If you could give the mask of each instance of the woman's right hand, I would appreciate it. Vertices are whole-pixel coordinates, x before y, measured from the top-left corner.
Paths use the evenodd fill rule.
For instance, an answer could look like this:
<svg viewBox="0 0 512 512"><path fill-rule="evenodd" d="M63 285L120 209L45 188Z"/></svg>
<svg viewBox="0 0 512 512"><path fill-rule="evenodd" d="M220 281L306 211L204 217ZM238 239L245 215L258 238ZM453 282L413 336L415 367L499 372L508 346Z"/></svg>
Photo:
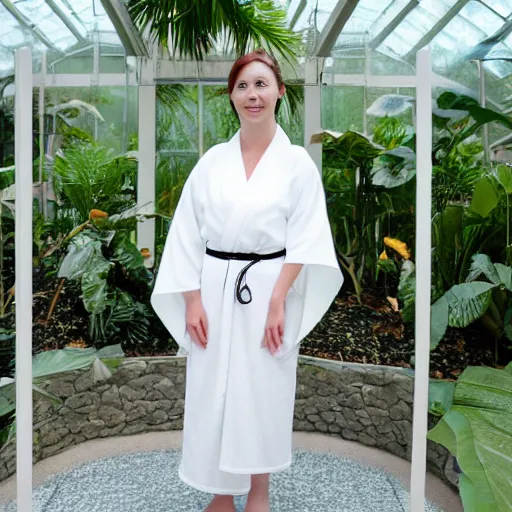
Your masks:
<svg viewBox="0 0 512 512"><path fill-rule="evenodd" d="M200 292L198 289L194 291L186 292L183 293L186 305L186 327L189 334L194 343L202 348L206 348L208 340L208 323L206 313L202 303Z"/></svg>

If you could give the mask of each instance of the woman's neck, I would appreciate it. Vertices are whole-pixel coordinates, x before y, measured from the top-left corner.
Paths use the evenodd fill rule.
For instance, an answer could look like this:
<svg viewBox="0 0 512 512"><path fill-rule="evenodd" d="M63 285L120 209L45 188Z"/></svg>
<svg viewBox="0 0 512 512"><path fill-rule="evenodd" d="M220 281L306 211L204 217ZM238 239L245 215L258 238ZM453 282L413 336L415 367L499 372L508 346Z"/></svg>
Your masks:
<svg viewBox="0 0 512 512"><path fill-rule="evenodd" d="M274 118L270 123L260 124L241 123L240 138L242 148L251 150L266 149L273 139L277 129L277 124Z"/></svg>

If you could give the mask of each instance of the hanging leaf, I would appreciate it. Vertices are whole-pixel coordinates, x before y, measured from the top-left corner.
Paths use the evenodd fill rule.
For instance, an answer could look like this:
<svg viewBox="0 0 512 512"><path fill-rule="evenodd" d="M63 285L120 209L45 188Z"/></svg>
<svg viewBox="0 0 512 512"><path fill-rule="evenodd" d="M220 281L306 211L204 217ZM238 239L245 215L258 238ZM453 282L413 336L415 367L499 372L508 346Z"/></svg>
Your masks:
<svg viewBox="0 0 512 512"><path fill-rule="evenodd" d="M448 326L448 321L449 309L448 302L445 295L444 295L431 306L431 315L430 328L431 332L430 337L430 350L434 350L442 339Z"/></svg>
<svg viewBox="0 0 512 512"><path fill-rule="evenodd" d="M512 194L512 167L508 165L498 165L495 172L495 175L498 181L503 187L507 194Z"/></svg>
<svg viewBox="0 0 512 512"><path fill-rule="evenodd" d="M500 285L501 281L500 277L495 267L492 263L488 255L484 254L477 254L472 257L472 262L466 282L470 282L475 281L483 274L490 282L496 285Z"/></svg>
<svg viewBox="0 0 512 512"><path fill-rule="evenodd" d="M491 180L487 176L483 176L476 184L471 203L470 209L485 219L497 205L499 201L499 197Z"/></svg>
<svg viewBox="0 0 512 512"><path fill-rule="evenodd" d="M383 186L388 189L396 187L408 182L416 175L416 155L409 147L398 147L385 152L374 161L374 166L371 172L373 184L377 186Z"/></svg>
<svg viewBox="0 0 512 512"><path fill-rule="evenodd" d="M448 318L449 325L453 327L466 327L481 317L487 310L491 301L492 291L495 287L493 284L484 282L473 282L453 286L444 296L447 300L449 309Z"/></svg>
<svg viewBox="0 0 512 512"><path fill-rule="evenodd" d="M407 111L412 105L415 100L412 96L390 94L379 97L367 110L367 114L378 117L393 116L399 115Z"/></svg>

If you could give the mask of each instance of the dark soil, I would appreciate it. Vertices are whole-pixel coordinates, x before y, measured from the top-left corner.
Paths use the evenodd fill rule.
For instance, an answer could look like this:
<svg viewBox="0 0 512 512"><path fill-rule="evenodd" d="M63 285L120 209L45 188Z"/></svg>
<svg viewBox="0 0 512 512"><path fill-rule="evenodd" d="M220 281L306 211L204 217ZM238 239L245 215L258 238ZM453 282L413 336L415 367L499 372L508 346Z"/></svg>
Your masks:
<svg viewBox="0 0 512 512"><path fill-rule="evenodd" d="M385 297L378 297L378 291L363 296L363 304L359 304L355 296L349 292L344 292L333 304L322 320L302 343L301 354L339 361L375 364L414 368L414 324L403 324L401 315ZM49 310L60 280L56 278L48 279L38 279L34 275L34 300L33 353L45 350L59 349L71 343L75 346L90 346L88 331L88 316L80 298L80 288L76 283L66 282L60 293L51 317L47 320ZM467 365L495 366L494 342L484 331L477 328L448 329L446 336L435 350L431 352L430 373L433 378L456 378ZM176 354L177 344L172 340L161 339L161 326L157 327L149 342L136 348L124 347L127 356L156 356ZM501 357L499 363L503 365L508 362Z"/></svg>

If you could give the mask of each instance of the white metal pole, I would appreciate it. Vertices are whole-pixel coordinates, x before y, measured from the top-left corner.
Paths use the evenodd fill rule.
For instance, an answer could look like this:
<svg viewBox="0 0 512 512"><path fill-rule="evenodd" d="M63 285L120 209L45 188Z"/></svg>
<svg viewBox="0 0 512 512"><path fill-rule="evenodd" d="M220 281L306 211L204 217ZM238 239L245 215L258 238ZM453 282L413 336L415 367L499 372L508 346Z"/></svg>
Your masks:
<svg viewBox="0 0 512 512"><path fill-rule="evenodd" d="M43 218L46 220L48 216L47 205L46 182L43 186L43 167L45 160L45 155L46 151L45 144L44 124L45 116L45 80L47 64L46 51L43 51L41 58L41 75L43 78L39 85L39 97L38 101L39 111L38 109L39 117L39 197L40 202L39 207L39 211L43 214Z"/></svg>
<svg viewBox="0 0 512 512"><path fill-rule="evenodd" d="M138 122L139 144L138 148L139 160L137 179L137 206L145 212L150 213L154 212L154 206L156 190L155 182L156 146L156 85L139 85L138 89L139 93L139 117ZM151 256L145 263L150 267L154 261L155 239L155 219L149 219L137 224L137 245L139 249L145 248L149 249Z"/></svg>
<svg viewBox="0 0 512 512"><path fill-rule="evenodd" d="M417 171L416 200L416 292L415 315L415 369L412 450L410 505L410 512L424 512L427 444L429 376L430 350L431 252L431 210L432 200L431 196L432 162L431 158L432 148L432 95L431 52L427 47L417 53L417 85L416 94L417 116L417 144L416 149Z"/></svg>
<svg viewBox="0 0 512 512"><path fill-rule="evenodd" d="M16 396L16 434L17 456L17 512L32 512L32 479L33 435L32 431L33 417L32 390L32 208L33 199L32 154L33 95L32 86L32 53L30 47L16 50L15 93L15 183L16 187L15 206L15 287L16 341L15 364Z"/></svg>
<svg viewBox="0 0 512 512"><path fill-rule="evenodd" d="M204 153L204 93L204 89L203 85L200 81L198 84L198 129L199 151L199 157L202 157Z"/></svg>
<svg viewBox="0 0 512 512"><path fill-rule="evenodd" d="M480 87L479 88L480 102L480 106L485 109L486 105L486 92L485 71L483 61L479 60L478 62L479 78ZM489 135L488 124L484 124L482 128L482 134L484 149L484 161L488 163L490 158Z"/></svg>
<svg viewBox="0 0 512 512"><path fill-rule="evenodd" d="M307 61L305 67L304 104L304 146L317 166L320 172L322 172L322 144L311 144L311 136L315 133L320 131L321 127L321 88L318 67L322 63L316 58Z"/></svg>

